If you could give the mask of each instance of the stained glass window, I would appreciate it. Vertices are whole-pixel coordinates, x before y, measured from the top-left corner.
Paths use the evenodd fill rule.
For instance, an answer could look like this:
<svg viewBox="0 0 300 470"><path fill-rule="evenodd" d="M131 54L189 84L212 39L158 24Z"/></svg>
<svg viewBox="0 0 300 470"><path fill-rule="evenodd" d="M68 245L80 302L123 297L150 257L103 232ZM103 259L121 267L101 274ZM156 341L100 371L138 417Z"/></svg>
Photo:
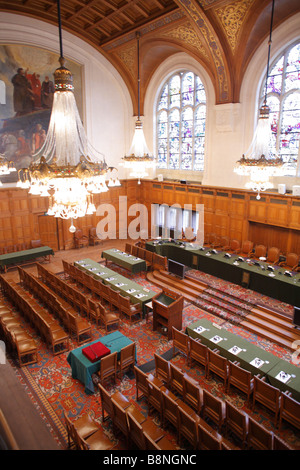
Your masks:
<svg viewBox="0 0 300 470"><path fill-rule="evenodd" d="M270 69L267 86L267 103L270 108L270 123L272 132L271 143L272 153L280 155L283 159L285 164L285 174L288 176L295 176L299 154L300 122L300 43L299 43L288 48L282 56L276 60ZM261 104L265 95L265 85L261 95Z"/></svg>
<svg viewBox="0 0 300 470"><path fill-rule="evenodd" d="M204 171L204 163L205 133L206 109L206 93L201 79L192 72L188 71L174 74L162 87L157 106L157 139L158 161L158 168L167 169Z"/></svg>

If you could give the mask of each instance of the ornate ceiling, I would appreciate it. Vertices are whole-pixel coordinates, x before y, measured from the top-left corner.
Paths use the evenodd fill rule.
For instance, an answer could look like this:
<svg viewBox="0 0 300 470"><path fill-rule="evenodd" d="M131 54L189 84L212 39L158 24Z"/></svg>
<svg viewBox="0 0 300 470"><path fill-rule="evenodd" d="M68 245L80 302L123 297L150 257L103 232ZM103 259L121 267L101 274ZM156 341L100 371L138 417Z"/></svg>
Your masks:
<svg viewBox="0 0 300 470"><path fill-rule="evenodd" d="M203 65L210 76L215 88L217 103L238 102L242 79L249 61L256 50L269 35L272 1L267 0L100 0L61 0L61 14L62 28L83 39L104 55L118 70L124 79L131 94L135 109L137 105L137 49L136 32L140 33L140 44L141 112L143 108L144 92L153 73L162 61L177 52L186 52ZM12 12L28 16L57 25L57 0L0 0L0 11ZM300 0L275 0L274 28L300 10Z"/></svg>

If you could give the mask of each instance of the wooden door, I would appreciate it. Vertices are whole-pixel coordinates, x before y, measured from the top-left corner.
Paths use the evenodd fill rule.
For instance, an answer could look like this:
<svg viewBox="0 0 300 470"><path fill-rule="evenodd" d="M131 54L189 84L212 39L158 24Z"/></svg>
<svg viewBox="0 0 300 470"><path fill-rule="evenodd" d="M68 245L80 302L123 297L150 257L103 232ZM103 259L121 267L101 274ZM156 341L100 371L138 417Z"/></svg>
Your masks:
<svg viewBox="0 0 300 470"><path fill-rule="evenodd" d="M40 238L43 245L51 247L55 251L59 251L57 250L63 249L63 245L61 224L61 220L54 217L45 215L38 216Z"/></svg>

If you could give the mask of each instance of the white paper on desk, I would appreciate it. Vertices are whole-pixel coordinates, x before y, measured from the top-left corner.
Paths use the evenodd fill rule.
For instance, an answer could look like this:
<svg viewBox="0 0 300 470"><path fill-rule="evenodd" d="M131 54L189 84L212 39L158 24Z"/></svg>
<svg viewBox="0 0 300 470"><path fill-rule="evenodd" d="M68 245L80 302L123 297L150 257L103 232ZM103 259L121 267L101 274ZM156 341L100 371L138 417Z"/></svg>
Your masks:
<svg viewBox="0 0 300 470"><path fill-rule="evenodd" d="M132 293L137 291L134 289L130 289L126 291L128 292L126 293Z"/></svg>
<svg viewBox="0 0 300 470"><path fill-rule="evenodd" d="M217 335L215 335L212 339L211 337L211 341L215 343L218 343L223 340L223 338Z"/></svg>
<svg viewBox="0 0 300 470"><path fill-rule="evenodd" d="M113 249L114 252L119 252L121 250L117 249Z"/></svg>
<svg viewBox="0 0 300 470"><path fill-rule="evenodd" d="M116 286L119 287L124 286L124 283L117 283Z"/></svg>
<svg viewBox="0 0 300 470"><path fill-rule="evenodd" d="M284 383L287 383L291 377L291 375L283 371L280 371L275 378L278 380L279 380Z"/></svg>
<svg viewBox="0 0 300 470"><path fill-rule="evenodd" d="M195 328L194 331L198 333L202 333L202 332L206 331L206 328L202 327L203 326L199 326Z"/></svg>
<svg viewBox="0 0 300 470"><path fill-rule="evenodd" d="M264 361L259 358L255 358L249 363L252 365L256 367L257 368L263 367L261 366L266 362Z"/></svg>
<svg viewBox="0 0 300 470"><path fill-rule="evenodd" d="M229 349L229 352L235 355L238 355L242 350L241 348L237 346L233 346L233 347Z"/></svg>
<svg viewBox="0 0 300 470"><path fill-rule="evenodd" d="M99 272L96 274L101 275L105 275L107 273L103 272Z"/></svg>
<svg viewBox="0 0 300 470"><path fill-rule="evenodd" d="M117 278L111 277L110 278L106 278L106 281L112 281L116 279Z"/></svg>
<svg viewBox="0 0 300 470"><path fill-rule="evenodd" d="M145 294L140 293L135 296L137 298L141 298L146 296L146 294Z"/></svg>

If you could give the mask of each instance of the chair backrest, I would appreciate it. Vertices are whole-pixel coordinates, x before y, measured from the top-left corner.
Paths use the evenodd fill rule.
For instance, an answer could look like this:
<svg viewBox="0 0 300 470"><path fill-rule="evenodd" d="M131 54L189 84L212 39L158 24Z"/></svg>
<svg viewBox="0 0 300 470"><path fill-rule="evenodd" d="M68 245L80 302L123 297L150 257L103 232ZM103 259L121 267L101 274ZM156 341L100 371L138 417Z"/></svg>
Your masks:
<svg viewBox="0 0 300 470"><path fill-rule="evenodd" d="M226 383L227 383L228 373L228 361L227 359L216 352L208 348L208 363L207 361L208 370L213 372L215 373L222 378L223 378Z"/></svg>
<svg viewBox="0 0 300 470"><path fill-rule="evenodd" d="M266 257L267 249L267 247L261 244L255 246L255 256L259 258L260 257Z"/></svg>
<svg viewBox="0 0 300 470"><path fill-rule="evenodd" d="M201 393L201 389L199 385L195 383L191 380L185 375L184 374L183 381L183 401L188 404L199 414L200 414L202 404Z"/></svg>
<svg viewBox="0 0 300 470"><path fill-rule="evenodd" d="M101 359L100 364L100 379L102 380L112 375L116 374L117 368L117 352L116 352L109 354Z"/></svg>
<svg viewBox="0 0 300 470"><path fill-rule="evenodd" d="M178 408L178 421L179 437L184 436L190 443L194 449L196 449L198 440L197 424L196 415L192 415L188 413L180 406ZM180 441L181 443L181 438Z"/></svg>
<svg viewBox="0 0 300 470"><path fill-rule="evenodd" d="M148 396L148 383L147 381L148 375L145 373L139 368L135 366L134 365L134 370L136 382L136 396L137 400L139 399L138 392L139 391L141 391L143 395Z"/></svg>
<svg viewBox="0 0 300 470"><path fill-rule="evenodd" d="M170 378L170 366L169 361L168 361L159 355L155 353L154 354L155 365L156 377L162 378L168 385Z"/></svg>
<svg viewBox="0 0 300 470"><path fill-rule="evenodd" d="M112 417L113 409L113 407L111 397L107 390L101 385L103 384L98 383L98 386L100 394L102 409L102 416L104 419L104 409L110 417Z"/></svg>
<svg viewBox="0 0 300 470"><path fill-rule="evenodd" d="M206 367L207 366L208 356L207 354L208 350L207 346L202 343L191 337L190 336L189 343L189 350L190 360L193 360L192 359Z"/></svg>
<svg viewBox="0 0 300 470"><path fill-rule="evenodd" d="M182 396L183 392L183 383L184 375L183 371L174 365L175 364L170 363L170 379L169 384L171 388L177 390Z"/></svg>
<svg viewBox="0 0 300 470"><path fill-rule="evenodd" d="M179 330L172 326L173 349L175 347L181 351L188 355L189 347L189 336L183 332Z"/></svg>
<svg viewBox="0 0 300 470"><path fill-rule="evenodd" d="M279 248L276 247L272 247L268 249L267 260L269 262L274 263L279 261L280 252Z"/></svg>
<svg viewBox="0 0 300 470"><path fill-rule="evenodd" d="M177 429L179 428L178 423L179 416L178 413L178 405L174 399L164 391L162 391L161 395L162 397L163 411L164 423L166 419L169 423L170 423Z"/></svg>
<svg viewBox="0 0 300 470"><path fill-rule="evenodd" d="M250 394L252 390L252 386L253 381L251 372L228 360L228 386L232 385L247 394L248 399L249 401Z"/></svg>
<svg viewBox="0 0 300 470"><path fill-rule="evenodd" d="M253 396L253 406L257 402L262 404L275 413L275 422L277 422L278 415L280 406L280 390L268 383L262 379L254 375Z"/></svg>
<svg viewBox="0 0 300 470"><path fill-rule="evenodd" d="M83 233L81 229L77 229L74 235L76 239L81 239L83 237Z"/></svg>
<svg viewBox="0 0 300 470"><path fill-rule="evenodd" d="M282 420L284 420L288 422L298 429L300 429L300 402L296 400L290 396L286 393L282 393L281 396L280 412L279 421L279 428L281 428Z"/></svg>
<svg viewBox="0 0 300 470"><path fill-rule="evenodd" d="M247 254L252 251L253 247L253 245L254 245L252 241L248 240L247 240L242 243L242 245L241 252L245 254Z"/></svg>
<svg viewBox="0 0 300 470"><path fill-rule="evenodd" d="M202 410L203 416L211 419L214 423L218 425L219 429L220 429L225 419L225 403L221 400L205 389L203 389L203 405Z"/></svg>
<svg viewBox="0 0 300 470"><path fill-rule="evenodd" d="M247 438L248 432L248 415L241 410L237 408L228 401L226 399L226 421L225 419L226 432L231 432L242 441L245 446Z"/></svg>
<svg viewBox="0 0 300 470"><path fill-rule="evenodd" d="M273 450L273 432L268 430L263 426L253 419L254 418L249 417L249 429L247 443L248 448L252 448L255 450Z"/></svg>
<svg viewBox="0 0 300 470"><path fill-rule="evenodd" d="M129 362L134 364L135 362L135 357L136 343L134 342L131 343L121 349L120 354L120 365L122 369L122 365L128 365Z"/></svg>
<svg viewBox="0 0 300 470"><path fill-rule="evenodd" d="M221 443L222 439L221 436L217 436L209 431L206 427L201 425L202 424L198 424L198 449L203 450L221 450Z"/></svg>
<svg viewBox="0 0 300 470"><path fill-rule="evenodd" d="M240 249L240 241L235 239L232 239L230 242L230 247L231 251L235 251Z"/></svg>
<svg viewBox="0 0 300 470"><path fill-rule="evenodd" d="M122 432L126 439L127 440L129 436L129 430L127 417L126 412L119 404L112 399L113 411L112 419L113 421L114 427L116 427Z"/></svg>
<svg viewBox="0 0 300 470"><path fill-rule="evenodd" d="M146 448L145 438L143 432L142 426L138 423L130 411L127 414L129 431L130 435L130 440L141 450L145 450Z"/></svg>
<svg viewBox="0 0 300 470"><path fill-rule="evenodd" d="M299 256L295 253L288 253L286 257L286 261L285 264L289 267L293 268L293 267L298 265L299 261Z"/></svg>

